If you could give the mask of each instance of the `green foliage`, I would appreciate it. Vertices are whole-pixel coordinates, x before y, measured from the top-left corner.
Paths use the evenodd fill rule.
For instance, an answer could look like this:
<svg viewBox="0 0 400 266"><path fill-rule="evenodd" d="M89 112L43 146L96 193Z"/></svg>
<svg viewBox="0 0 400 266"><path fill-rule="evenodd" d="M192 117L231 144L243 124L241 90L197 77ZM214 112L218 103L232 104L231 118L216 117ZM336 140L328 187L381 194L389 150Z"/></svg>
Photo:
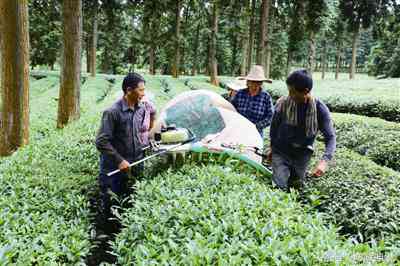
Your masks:
<svg viewBox="0 0 400 266"><path fill-rule="evenodd" d="M360 252L365 254L374 250L364 245L356 246L339 239L333 226L325 226L319 214L305 212L296 199L295 195L273 190L267 186L258 182L255 178L247 174L239 174L220 166L197 167L193 165L186 165L178 172L169 171L154 178L138 183L137 194L130 199L135 206L122 214L122 222L125 227L113 243L113 253L118 256L118 263L122 265L132 264L149 265L165 264L190 265L256 265L260 264L275 265L328 265L332 263L327 256L329 252L343 255L340 260L341 265L349 265L355 263L351 259L352 252Z"/></svg>
<svg viewBox="0 0 400 266"><path fill-rule="evenodd" d="M389 167L400 172L400 125L397 123L388 122L384 120L376 118L369 118L362 116L335 113L333 116L333 120L337 135L337 143L338 147L345 147L367 157L378 164Z"/></svg>
<svg viewBox="0 0 400 266"><path fill-rule="evenodd" d="M313 89L313 94L327 104L331 111L336 112L350 113L381 118L390 121L400 122L400 107L399 103L400 83L399 79L370 80L366 79L364 80L350 80L334 81L330 80L324 81L320 81L316 80ZM285 83L281 82L275 82L268 90L272 97L275 99L288 94Z"/></svg>
<svg viewBox="0 0 400 266"><path fill-rule="evenodd" d="M59 56L59 51L61 47L62 28L61 23L61 7L58 1L53 0L49 1L41 0L29 1L29 27L30 55L30 63L32 67L40 65L46 65L50 67L53 67Z"/></svg>
<svg viewBox="0 0 400 266"><path fill-rule="evenodd" d="M31 83L31 135L30 144L9 157L0 159L0 186L3 190L0 194L0 225L1 229L0 240L0 264L35 265L75 265L83 262L91 247L90 238L91 230L88 199L86 192L96 186L97 164L98 158L93 139L98 126L99 112L105 105L95 105L95 100L102 92L101 87L108 84L103 78L93 79L89 78L82 87L81 110L82 114L81 119L62 130L55 130L57 111L58 83L59 77L50 76Z"/></svg>
<svg viewBox="0 0 400 266"><path fill-rule="evenodd" d="M400 174L387 168L377 165L368 159L344 148L339 148L336 153L334 164L323 178L312 178L308 180L305 193L309 203L328 215L328 220L342 227L340 232L357 239L362 242L367 241L384 241L387 247L396 247L396 243L400 240L400 211L398 207L400 204ZM319 152L316 157L320 158L321 153ZM322 150L322 145L320 145L318 150Z"/></svg>
<svg viewBox="0 0 400 266"><path fill-rule="evenodd" d="M369 65L369 73L373 75L382 75L388 77L400 77L400 47L399 43L400 35L400 5L396 5L391 13L384 18L376 25L375 29L377 36L376 44L373 48L371 53Z"/></svg>
<svg viewBox="0 0 400 266"><path fill-rule="evenodd" d="M119 74L126 72L123 66L126 66L126 62L124 59L125 54L128 49L129 41L129 35L130 21L124 9L124 4L123 4L116 0L109 0L111 1L106 1L102 4L100 9L99 20L105 22L99 23L99 39L98 43L100 51L100 68L104 73Z"/></svg>

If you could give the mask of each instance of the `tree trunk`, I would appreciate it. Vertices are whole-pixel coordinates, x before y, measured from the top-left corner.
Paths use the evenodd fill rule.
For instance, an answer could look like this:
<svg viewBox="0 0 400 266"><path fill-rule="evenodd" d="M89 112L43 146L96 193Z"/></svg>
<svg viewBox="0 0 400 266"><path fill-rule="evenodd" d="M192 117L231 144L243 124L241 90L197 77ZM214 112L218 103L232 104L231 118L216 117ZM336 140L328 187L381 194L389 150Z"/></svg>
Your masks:
<svg viewBox="0 0 400 266"><path fill-rule="evenodd" d="M341 63L341 42L338 43L338 44L336 56L336 66L335 79L338 80L339 76L340 67Z"/></svg>
<svg viewBox="0 0 400 266"><path fill-rule="evenodd" d="M210 58L209 62L210 68L210 83L218 87L219 83L217 76L218 74L217 66L216 53L216 41L218 29L218 11L217 0L214 0L212 8L212 25L211 30L210 51Z"/></svg>
<svg viewBox="0 0 400 266"><path fill-rule="evenodd" d="M88 32L85 43L86 57L86 72L89 73L91 72L91 64L90 66L91 58L91 37L89 33Z"/></svg>
<svg viewBox="0 0 400 266"><path fill-rule="evenodd" d="M323 47L321 59L321 70L322 74L321 75L321 79L325 79L325 77L326 65L327 43L325 39L323 42Z"/></svg>
<svg viewBox="0 0 400 266"><path fill-rule="evenodd" d="M247 14L244 18L245 22L244 21L245 26L244 28L244 32L241 37L241 53L242 51L240 70L240 76L245 76L247 71L247 67L248 41L247 39L249 35L248 29L249 30L247 19Z"/></svg>
<svg viewBox="0 0 400 266"><path fill-rule="evenodd" d="M257 59L256 61L258 65L263 65L265 62L265 53L266 55L265 48L265 43L268 39L268 26L269 16L270 0L263 0L262 3L261 9L260 26L260 39L259 48L257 52Z"/></svg>
<svg viewBox="0 0 400 266"><path fill-rule="evenodd" d="M154 45L152 44L150 45L149 58L149 71L151 75L155 75L155 49L156 49Z"/></svg>
<svg viewBox="0 0 400 266"><path fill-rule="evenodd" d="M309 49L309 54L307 62L307 68L310 74L312 75L313 72L315 67L315 56L316 52L315 39L315 34L314 32L310 32Z"/></svg>
<svg viewBox="0 0 400 266"><path fill-rule="evenodd" d="M252 64L252 56L254 40L254 31L255 25L254 27L255 21L255 14L256 4L256 0L252 0L251 19L250 18L249 33L249 38L247 58L247 73L250 69Z"/></svg>
<svg viewBox="0 0 400 266"><path fill-rule="evenodd" d="M98 7L97 0L95 0L94 7L93 25L92 34L91 44L91 48L90 55L91 53L90 62L90 66L91 76L94 77L96 76L96 60L97 48L98 28Z"/></svg>
<svg viewBox="0 0 400 266"><path fill-rule="evenodd" d="M350 79L354 79L355 75L356 61L357 49L359 32L360 30L359 31L360 26L357 26L357 27L353 34L352 47L352 58L349 73L350 74L349 77Z"/></svg>
<svg viewBox="0 0 400 266"><path fill-rule="evenodd" d="M248 43L245 38L242 38L242 60L241 64L240 73L241 76L245 76L246 75L247 65L247 55Z"/></svg>
<svg viewBox="0 0 400 266"><path fill-rule="evenodd" d="M238 41L238 36L235 34L233 34L232 39L232 50L231 67L231 76L235 76L236 74L237 59L238 49L238 44L237 46L239 39Z"/></svg>
<svg viewBox="0 0 400 266"><path fill-rule="evenodd" d="M176 3L176 22L175 41L175 55L174 62L172 68L172 75L174 78L178 78L179 76L180 55L180 30L181 18L180 14L182 6L182 2L181 0L177 0Z"/></svg>
<svg viewBox="0 0 400 266"><path fill-rule="evenodd" d="M28 0L22 0L18 1L12 0L0 0L0 31L2 35L0 41L0 51L3 64L0 65L2 107L0 105L0 156L6 156L11 154L22 146L28 144L29 140L29 51Z"/></svg>
<svg viewBox="0 0 400 266"><path fill-rule="evenodd" d="M266 78L270 78L271 66L271 49L270 42L268 39L266 46L266 53L265 68L265 72Z"/></svg>
<svg viewBox="0 0 400 266"><path fill-rule="evenodd" d="M82 4L81 0L64 0L62 3L63 29L63 43L62 62L61 85L59 95L58 116L57 127L62 128L72 120L79 119L80 113L80 88L81 66L81 44L82 22Z"/></svg>
<svg viewBox="0 0 400 266"><path fill-rule="evenodd" d="M200 23L198 23L197 26L195 35L194 48L193 64L192 67L192 73L191 73L193 76L197 74L195 73L198 73L198 50L199 46L200 32Z"/></svg>
<svg viewBox="0 0 400 266"><path fill-rule="evenodd" d="M290 72L290 68L292 57L292 50L291 52L288 48L287 55L287 59L286 72L286 76L288 76Z"/></svg>

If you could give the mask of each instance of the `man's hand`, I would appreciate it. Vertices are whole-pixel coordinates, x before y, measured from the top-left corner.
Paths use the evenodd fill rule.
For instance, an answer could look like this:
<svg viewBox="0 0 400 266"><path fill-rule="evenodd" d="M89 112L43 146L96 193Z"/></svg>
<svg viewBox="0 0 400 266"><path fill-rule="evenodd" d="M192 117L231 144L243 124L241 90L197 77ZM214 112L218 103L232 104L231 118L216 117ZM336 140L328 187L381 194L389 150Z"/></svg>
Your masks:
<svg viewBox="0 0 400 266"><path fill-rule="evenodd" d="M312 174L312 175L316 177L320 177L324 175L328 167L328 163L324 160L321 160L316 167Z"/></svg>
<svg viewBox="0 0 400 266"><path fill-rule="evenodd" d="M129 168L129 164L128 161L124 160L119 164L119 166L118 167L120 171L124 172L128 172Z"/></svg>
<svg viewBox="0 0 400 266"><path fill-rule="evenodd" d="M265 162L270 165L272 164L272 149L270 149L272 148L268 149L266 155Z"/></svg>

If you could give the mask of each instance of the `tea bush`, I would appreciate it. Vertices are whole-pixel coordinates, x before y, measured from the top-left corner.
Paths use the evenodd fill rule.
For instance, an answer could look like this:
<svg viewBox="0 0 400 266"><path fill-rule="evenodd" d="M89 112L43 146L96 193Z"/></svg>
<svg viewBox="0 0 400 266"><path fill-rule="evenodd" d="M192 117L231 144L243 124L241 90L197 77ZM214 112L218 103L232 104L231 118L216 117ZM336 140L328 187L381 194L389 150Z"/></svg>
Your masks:
<svg viewBox="0 0 400 266"><path fill-rule="evenodd" d="M334 113L333 118L337 135L337 143L338 147L346 147L359 153L359 154L364 155L378 164L389 167L397 171L400 171L400 124L386 121L378 118L372 118L354 115Z"/></svg>
<svg viewBox="0 0 400 266"><path fill-rule="evenodd" d="M386 79L384 80L342 80L338 81L322 80L316 80L313 89L313 94L325 102L332 112L349 113L381 118L390 121L400 122L400 79ZM271 85L267 85L266 89L275 100L284 95L288 94L285 82L275 82Z"/></svg>
<svg viewBox="0 0 400 266"><path fill-rule="evenodd" d="M339 148L336 153L334 163L326 174L326 175L320 178L310 178L306 184L305 193L307 200L310 204L328 215L328 220L341 227L341 233L358 239L362 241L384 240L388 246L397 246L400 240L400 212L399 208L400 204L400 174L388 168L380 166L365 157L351 151L345 148ZM321 154L319 153L315 158L319 158ZM322 152L322 146L318 149Z"/></svg>
<svg viewBox="0 0 400 266"><path fill-rule="evenodd" d="M103 78L90 79L82 86L81 109L81 119L62 130L55 130L56 123L58 90L57 77L51 76L32 83L31 92L31 141L29 145L19 150L11 156L0 159L0 226L1 230L0 239L0 264L6 264L15 263L19 265L77 264L83 261L91 247L90 238L91 230L88 199L85 191L96 185L98 155L92 142L99 124L100 112L106 105L97 105L95 100L107 83ZM46 88L44 84L50 84Z"/></svg>
<svg viewBox="0 0 400 266"><path fill-rule="evenodd" d="M118 263L122 265L290 265L329 265L333 263L326 255L331 253L342 254L340 261L341 265L356 265L350 254L359 253L378 252L378 247L371 248L366 245L354 245L339 238L333 225L324 226L321 214L306 211L296 200L296 196L272 189L267 185L260 182L250 175L245 173L240 174L219 166L198 167L194 165L186 165L178 172L169 171L156 177L152 180L145 180L137 185L137 194L130 199L135 206L122 214L122 221L124 228L113 243L113 252L118 258Z"/></svg>

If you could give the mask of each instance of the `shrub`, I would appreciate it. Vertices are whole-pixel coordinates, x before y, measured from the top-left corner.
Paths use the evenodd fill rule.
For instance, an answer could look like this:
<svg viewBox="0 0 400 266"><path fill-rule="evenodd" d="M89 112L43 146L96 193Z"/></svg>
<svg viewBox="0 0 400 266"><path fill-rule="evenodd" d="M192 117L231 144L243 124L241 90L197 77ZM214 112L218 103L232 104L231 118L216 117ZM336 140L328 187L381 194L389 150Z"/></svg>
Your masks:
<svg viewBox="0 0 400 266"><path fill-rule="evenodd" d="M319 265L329 264L326 255L331 253L342 254L341 261L344 265L349 265L351 252L377 252L377 248L372 249L365 245L353 245L339 239L334 226L324 226L321 215L306 212L296 200L295 195L274 190L259 182L252 176L244 173L239 174L218 166L198 167L187 165L178 172L167 172L158 176L154 179L138 183L137 194L131 198L134 208L125 211L121 218L124 228L113 243L113 254L118 255L118 264L151 265L167 264L188 265Z"/></svg>
<svg viewBox="0 0 400 266"><path fill-rule="evenodd" d="M397 123L388 122L384 120L376 118L370 118L356 115L340 114L333 114L333 118L337 135L337 141L338 147L346 147L362 155L364 155L378 164L389 167L400 172L400 125Z"/></svg>
<svg viewBox="0 0 400 266"><path fill-rule="evenodd" d="M390 121L400 122L400 106L399 102L400 86L400 79L385 79L383 80L371 80L329 81L320 81L316 80L313 90L313 94L320 99L334 112L349 113L381 118ZM284 95L288 94L285 83L281 82L276 82L276 84L267 87L267 90L275 100Z"/></svg>
<svg viewBox="0 0 400 266"><path fill-rule="evenodd" d="M400 204L400 177L399 173L384 167L378 165L366 158L344 148L339 148L336 153L335 158L335 163L327 173L326 175L320 178L312 178L308 180L305 190L305 197L309 203L328 215L329 220L342 227L340 232L344 234L358 239L362 241L383 240L390 246L400 241L400 211L398 207ZM317 159L321 154L317 154Z"/></svg>

